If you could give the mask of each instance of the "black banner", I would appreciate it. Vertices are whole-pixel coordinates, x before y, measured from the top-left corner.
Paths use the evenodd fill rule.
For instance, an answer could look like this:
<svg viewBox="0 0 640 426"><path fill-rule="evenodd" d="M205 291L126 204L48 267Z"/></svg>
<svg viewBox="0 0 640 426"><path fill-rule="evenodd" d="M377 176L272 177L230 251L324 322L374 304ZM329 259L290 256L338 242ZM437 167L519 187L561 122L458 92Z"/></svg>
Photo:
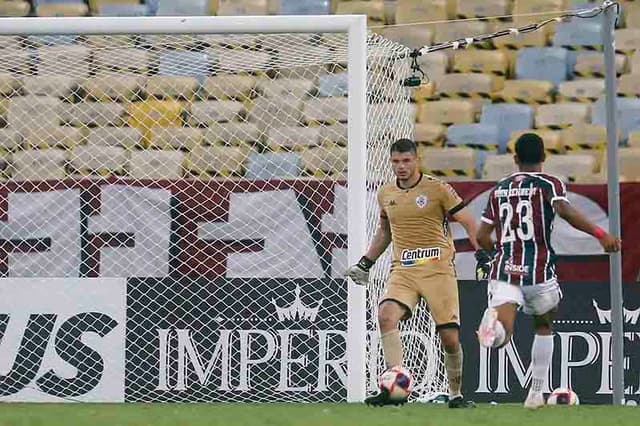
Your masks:
<svg viewBox="0 0 640 426"><path fill-rule="evenodd" d="M564 294L554 326L554 351L548 390L560 387L571 387L578 395L582 403L610 403L612 398L610 299L608 283L562 283L561 287ZM460 282L460 289L462 329L461 334L464 351L464 394L475 401L523 402L531 380L530 361L534 333L531 317L518 313L513 341L503 349L488 351L480 348L476 338L475 331L486 306L486 286L471 282ZM624 286L625 376L625 399L640 401L640 286L630 284Z"/></svg>

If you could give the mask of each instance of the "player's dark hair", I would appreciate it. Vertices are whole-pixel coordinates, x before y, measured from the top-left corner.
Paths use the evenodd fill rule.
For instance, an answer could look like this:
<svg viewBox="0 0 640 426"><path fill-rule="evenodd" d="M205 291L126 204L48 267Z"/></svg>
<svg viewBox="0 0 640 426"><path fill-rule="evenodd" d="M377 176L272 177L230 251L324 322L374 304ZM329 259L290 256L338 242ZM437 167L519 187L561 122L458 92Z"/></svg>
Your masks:
<svg viewBox="0 0 640 426"><path fill-rule="evenodd" d="M403 139L399 139L392 144L390 148L390 152L391 154L395 152L400 153L410 153L417 154L417 147L414 141L404 138Z"/></svg>
<svg viewBox="0 0 640 426"><path fill-rule="evenodd" d="M515 150L520 163L529 165L542 163L545 158L544 143L540 136L534 133L525 133L518 138L515 145Z"/></svg>

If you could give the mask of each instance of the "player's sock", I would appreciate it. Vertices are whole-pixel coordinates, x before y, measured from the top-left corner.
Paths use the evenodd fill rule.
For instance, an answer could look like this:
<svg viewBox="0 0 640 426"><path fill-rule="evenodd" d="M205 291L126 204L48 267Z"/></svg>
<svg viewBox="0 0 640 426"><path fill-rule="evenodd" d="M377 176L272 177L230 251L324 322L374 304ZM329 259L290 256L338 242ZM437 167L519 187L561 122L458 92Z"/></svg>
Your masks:
<svg viewBox="0 0 640 426"><path fill-rule="evenodd" d="M400 338L399 329L394 330L381 335L381 345L382 343L384 357L387 368L398 366L402 366L402 360L403 356L402 349L402 343Z"/></svg>
<svg viewBox="0 0 640 426"><path fill-rule="evenodd" d="M450 398L461 396L461 382L462 376L463 354L460 344L458 347L458 351L454 353L449 353L445 351L445 355L444 359L449 385L449 392Z"/></svg>
<svg viewBox="0 0 640 426"><path fill-rule="evenodd" d="M532 347L532 383L530 391L538 393L542 392L545 381L552 358L554 345L553 339L553 335L537 335L536 333Z"/></svg>

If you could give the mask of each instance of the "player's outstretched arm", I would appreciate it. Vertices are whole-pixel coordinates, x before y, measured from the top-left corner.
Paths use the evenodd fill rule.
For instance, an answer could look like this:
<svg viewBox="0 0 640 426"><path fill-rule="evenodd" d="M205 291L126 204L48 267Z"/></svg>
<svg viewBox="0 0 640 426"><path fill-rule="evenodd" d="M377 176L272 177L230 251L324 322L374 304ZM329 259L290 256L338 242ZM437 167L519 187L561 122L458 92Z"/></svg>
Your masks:
<svg viewBox="0 0 640 426"><path fill-rule="evenodd" d="M388 220L385 216L381 216L380 218L378 227L371 242L367 251L357 264L353 265L347 269L345 275L353 280L357 285L367 285L368 283L370 269L374 264L378 257L384 252L391 242L391 232Z"/></svg>
<svg viewBox="0 0 640 426"><path fill-rule="evenodd" d="M614 237L587 219L580 211L575 208L566 200L556 200L554 203L554 207L558 215L565 220L575 228L591 235L598 239L605 252L610 253L619 251L621 247L621 243L620 239Z"/></svg>

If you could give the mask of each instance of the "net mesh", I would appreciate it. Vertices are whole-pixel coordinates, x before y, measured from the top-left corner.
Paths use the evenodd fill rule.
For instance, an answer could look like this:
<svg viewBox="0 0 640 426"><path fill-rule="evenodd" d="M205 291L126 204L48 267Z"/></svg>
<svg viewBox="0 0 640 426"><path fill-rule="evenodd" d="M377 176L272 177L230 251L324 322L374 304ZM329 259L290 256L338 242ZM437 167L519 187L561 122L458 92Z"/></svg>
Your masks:
<svg viewBox="0 0 640 426"><path fill-rule="evenodd" d="M123 375L125 401L338 401L346 398L346 361L347 285L341 274L346 268L347 156L347 36L341 34L134 35L2 37L0 41L0 203L0 275L6 277L127 278L124 372L115 373L90 350L79 351L63 336L79 336L94 350L119 326L113 315L98 315L91 304L110 299L95 293L91 303L83 300L87 283L66 280L65 311L83 311L85 316L30 314L4 297L1 310L23 318L19 321L0 314L0 335L6 345L1 358L0 397L11 400L62 398L89 401L110 399L99 390L113 373ZM411 135L414 112L401 82L408 74L407 49L376 35L368 35L368 234L372 234L378 215L374 191L389 175L386 150L391 140ZM421 307L403 328L408 365L414 374L418 396L442 390L444 383L438 343L428 313ZM389 265L387 257L376 266L369 294L370 388L374 388L382 362L375 323L377 304ZM57 355L50 359L47 338L58 335Z"/></svg>

